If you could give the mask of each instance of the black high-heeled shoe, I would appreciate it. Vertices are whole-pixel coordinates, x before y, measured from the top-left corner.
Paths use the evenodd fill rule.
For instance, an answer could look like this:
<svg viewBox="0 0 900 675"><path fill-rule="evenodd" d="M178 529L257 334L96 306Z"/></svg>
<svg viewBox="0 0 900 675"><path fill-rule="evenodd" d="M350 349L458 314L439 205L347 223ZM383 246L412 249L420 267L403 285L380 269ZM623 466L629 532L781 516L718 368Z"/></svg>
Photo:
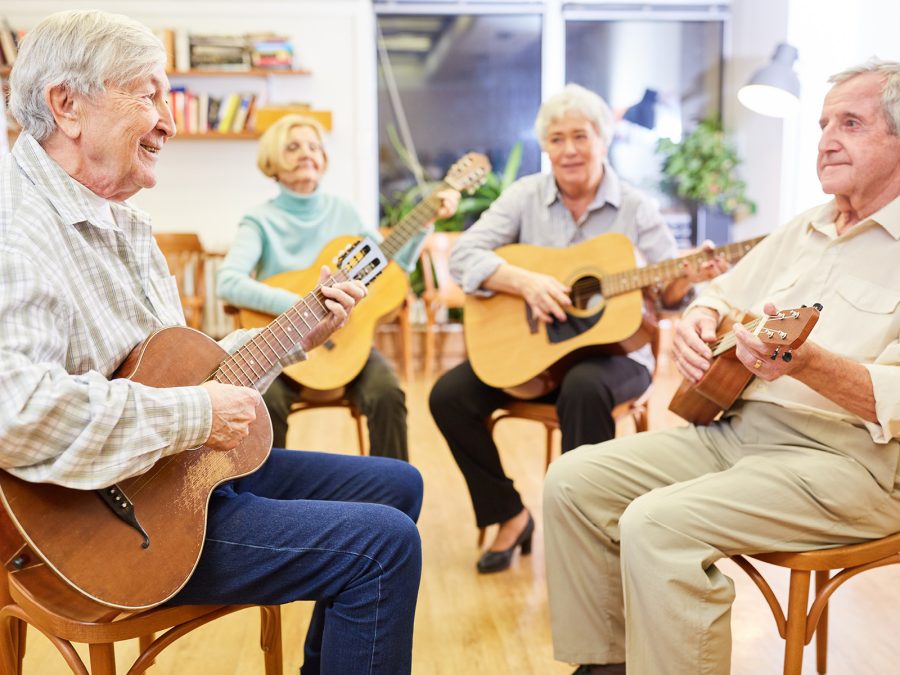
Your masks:
<svg viewBox="0 0 900 675"><path fill-rule="evenodd" d="M514 552L517 547L521 547L522 555L527 555L531 553L532 540L535 526L534 521L530 513L529 514L528 521L524 529L512 546L502 551L486 551L479 560L477 564L478 573L492 573L501 571L506 569L510 566L512 557Z"/></svg>

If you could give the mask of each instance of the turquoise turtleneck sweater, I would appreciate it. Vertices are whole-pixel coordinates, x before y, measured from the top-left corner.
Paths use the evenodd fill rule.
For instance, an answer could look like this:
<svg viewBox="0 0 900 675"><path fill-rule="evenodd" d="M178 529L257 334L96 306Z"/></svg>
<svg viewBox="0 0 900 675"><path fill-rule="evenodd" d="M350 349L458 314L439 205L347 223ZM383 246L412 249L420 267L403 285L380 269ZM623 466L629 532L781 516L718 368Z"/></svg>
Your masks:
<svg viewBox="0 0 900 675"><path fill-rule="evenodd" d="M241 220L235 239L217 275L217 290L220 297L231 304L275 315L281 314L298 301L299 296L287 290L274 288L260 282L271 276L287 271L306 269L312 265L325 245L336 237L347 235L369 236L379 243L382 239L377 229L364 225L354 207L345 200L318 190L310 195L295 193L279 184L279 194L273 199L252 210ZM413 269L425 232L402 248L394 259L403 269Z"/></svg>

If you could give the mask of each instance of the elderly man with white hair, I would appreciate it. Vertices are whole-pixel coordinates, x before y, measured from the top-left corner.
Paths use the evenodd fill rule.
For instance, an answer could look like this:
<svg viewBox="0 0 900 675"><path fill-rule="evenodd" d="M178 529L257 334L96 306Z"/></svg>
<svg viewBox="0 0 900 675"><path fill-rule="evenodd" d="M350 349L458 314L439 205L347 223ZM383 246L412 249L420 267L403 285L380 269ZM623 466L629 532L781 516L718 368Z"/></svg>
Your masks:
<svg viewBox="0 0 900 675"><path fill-rule="evenodd" d="M93 10L55 13L28 32L10 76L10 109L24 130L0 164L0 468L27 482L57 484L75 490L95 490L144 473L166 458L195 450L201 444L235 462L244 438L268 424L252 426L264 410L258 390L211 380L197 386L149 387L113 374L132 350L160 328L185 324L177 289L151 233L149 217L125 201L140 190L155 186L158 159L175 130L169 107L164 47L149 29L127 18ZM209 498L203 549L192 575L170 602L181 604L278 604L304 599L317 601L307 638L302 673L409 673L411 668L412 631L421 567L421 546L415 523L422 502L422 477L409 464L392 459L274 450L258 471L216 486ZM294 351L285 329L278 339L286 361L296 362L342 324L365 290L356 280L331 284L324 269L317 299L316 317ZM266 361L269 382L285 363ZM246 333L222 344L233 347Z"/></svg>
<svg viewBox="0 0 900 675"><path fill-rule="evenodd" d="M580 664L577 674L676 674L726 675L730 670L730 613L735 587L714 563L731 555L820 549L881 538L900 530L900 265L900 63L875 61L834 75L819 118L818 174L823 191L835 199L806 211L773 232L727 274L713 281L681 318L675 339L675 362L686 379L695 383L709 368L718 323L738 311L760 315L819 302L825 307L808 340L786 358L738 323L733 331L737 359L756 377L722 418L707 426L694 425L636 435L578 449L552 464L545 480L544 509L547 573L555 655L558 660Z"/></svg>
<svg viewBox="0 0 900 675"><path fill-rule="evenodd" d="M510 264L494 253L494 249L514 242L550 247L566 247L606 233L621 233L629 237L643 258L652 263L677 256L675 240L654 202L619 179L606 159L613 132L613 115L601 97L573 83L541 105L534 128L543 150L548 154L553 172L526 176L508 188L460 239L451 256L451 271L467 293L507 293L522 296L536 318L547 323L566 320L565 309L571 305L568 288L554 277ZM511 480L505 475L496 446L483 420L510 400L509 395L480 381L467 360L441 377L430 394L430 410L468 484L479 528L500 523L496 538L476 565L480 573L498 572L509 567L515 548L529 553L534 524ZM569 369L559 388L541 400L555 403L559 416L564 452L585 443L595 443L613 438L616 429L611 410L621 401L639 396L650 384L653 357L648 345L626 356L599 356L583 359ZM672 281L660 294L666 306L679 304L695 281L715 275L724 269L725 262L716 258Z"/></svg>

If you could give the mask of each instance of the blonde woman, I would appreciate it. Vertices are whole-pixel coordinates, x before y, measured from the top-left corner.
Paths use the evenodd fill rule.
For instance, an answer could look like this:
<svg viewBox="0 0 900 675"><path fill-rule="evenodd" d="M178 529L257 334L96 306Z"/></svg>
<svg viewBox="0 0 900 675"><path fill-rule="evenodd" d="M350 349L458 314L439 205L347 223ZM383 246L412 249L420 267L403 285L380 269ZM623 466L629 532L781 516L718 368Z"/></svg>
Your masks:
<svg viewBox="0 0 900 675"><path fill-rule="evenodd" d="M311 266L327 243L341 235L366 235L380 242L381 237L375 225L363 223L357 211L348 201L320 189L320 182L328 167L328 158L324 146L322 127L316 120L299 115L287 115L270 127L260 139L257 164L262 173L277 183L278 195L244 215L232 246L218 275L218 294L233 305L276 315L282 313L299 300L297 294L260 283L267 278L286 271L305 269ZM348 396L367 417L372 454L408 460L408 450L405 395L392 368L374 348L363 369L348 386ZM284 375L276 380L264 397L272 419L274 447L285 447L288 415L291 405L300 398L301 386ZM403 247L395 259L402 268L413 269L425 231ZM455 212L460 194L450 190L441 193L443 205L436 217L445 219Z"/></svg>

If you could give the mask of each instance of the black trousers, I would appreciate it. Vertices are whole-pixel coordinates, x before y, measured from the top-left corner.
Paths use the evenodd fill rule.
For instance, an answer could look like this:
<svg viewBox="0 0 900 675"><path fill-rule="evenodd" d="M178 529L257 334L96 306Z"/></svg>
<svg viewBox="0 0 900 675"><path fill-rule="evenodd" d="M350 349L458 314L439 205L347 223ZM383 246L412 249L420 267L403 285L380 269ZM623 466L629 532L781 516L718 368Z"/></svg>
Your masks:
<svg viewBox="0 0 900 675"><path fill-rule="evenodd" d="M497 447L485 423L491 413L513 399L502 390L488 386L478 379L467 360L443 375L433 386L429 402L431 413L466 480L475 512L478 528L507 520L521 511L523 503L511 480L504 472ZM555 403L560 423L563 453L584 444L598 443L615 437L615 424L611 412L617 404L640 395L650 386L651 376L645 367L625 356L599 356L580 361L567 372L559 388L538 401Z"/></svg>
<svg viewBox="0 0 900 675"><path fill-rule="evenodd" d="M388 457L408 461L407 409L405 402L405 395L391 366L380 353L373 349L362 371L347 387L347 397L367 418L371 452L373 456ZM302 387L295 381L283 375L275 380L263 397L271 418L273 430L273 447L285 447L289 413L292 404L300 399Z"/></svg>

